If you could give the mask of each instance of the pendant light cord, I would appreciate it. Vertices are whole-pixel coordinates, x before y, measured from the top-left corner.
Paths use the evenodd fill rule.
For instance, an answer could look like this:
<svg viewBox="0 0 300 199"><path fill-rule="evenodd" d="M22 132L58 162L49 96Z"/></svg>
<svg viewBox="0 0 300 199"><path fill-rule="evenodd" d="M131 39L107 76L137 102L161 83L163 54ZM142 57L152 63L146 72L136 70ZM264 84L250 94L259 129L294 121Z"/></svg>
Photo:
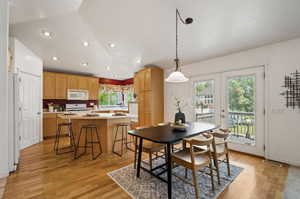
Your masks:
<svg viewBox="0 0 300 199"><path fill-rule="evenodd" d="M180 20L183 24L190 24L188 23L182 19L181 15L180 14L178 9L176 9L176 56L175 60L174 60L176 64L176 68L175 71L179 71L179 65L178 50L178 16Z"/></svg>

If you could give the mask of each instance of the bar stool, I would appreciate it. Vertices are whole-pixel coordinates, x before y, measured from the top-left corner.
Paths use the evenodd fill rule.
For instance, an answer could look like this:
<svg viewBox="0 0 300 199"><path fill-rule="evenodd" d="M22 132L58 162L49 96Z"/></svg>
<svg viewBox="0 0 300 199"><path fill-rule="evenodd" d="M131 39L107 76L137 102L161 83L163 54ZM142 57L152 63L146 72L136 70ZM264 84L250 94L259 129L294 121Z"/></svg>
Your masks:
<svg viewBox="0 0 300 199"><path fill-rule="evenodd" d="M56 153L56 155L60 155L66 153L74 152L75 149L76 151L75 141L73 132L72 127L72 123L70 122L66 122L68 123L62 123L58 124L58 129L56 133L55 141L54 146L54 150ZM63 127L67 127L68 129L70 140L70 145L66 147L59 148L59 145L60 139L62 135L62 129ZM61 152L60 151L65 149L69 149L69 150Z"/></svg>
<svg viewBox="0 0 300 199"><path fill-rule="evenodd" d="M128 150L135 151L128 147L128 144L133 143L135 142L133 141L128 141L128 132L127 134L129 123L119 123L117 124L116 125L116 130L112 149L113 153L114 153L120 156L123 156L124 151L123 150L125 147L125 150L130 149ZM115 149L116 143L119 143L117 142L121 142L121 152L117 152ZM119 133L121 133L121 137L119 140L118 137ZM121 128L121 131L119 131L119 128Z"/></svg>
<svg viewBox="0 0 300 199"><path fill-rule="evenodd" d="M92 159L94 160L98 158L102 153L102 148L99 134L98 133L98 129L96 125L90 124L89 125L85 125L81 126L80 133L78 138L77 147L75 151L75 159L79 158L80 157L85 154L86 154L87 148L91 148L92 150ZM82 133L85 133L85 142L84 146L80 146L80 140ZM100 150L98 154L94 155L94 144L98 144L99 146L99 150ZM84 148L84 152L80 154L77 157L77 153L79 148ZM97 140L94 140L93 132L94 134L95 132ZM88 131L90 134L90 141L88 141ZM89 144L91 145L88 145Z"/></svg>

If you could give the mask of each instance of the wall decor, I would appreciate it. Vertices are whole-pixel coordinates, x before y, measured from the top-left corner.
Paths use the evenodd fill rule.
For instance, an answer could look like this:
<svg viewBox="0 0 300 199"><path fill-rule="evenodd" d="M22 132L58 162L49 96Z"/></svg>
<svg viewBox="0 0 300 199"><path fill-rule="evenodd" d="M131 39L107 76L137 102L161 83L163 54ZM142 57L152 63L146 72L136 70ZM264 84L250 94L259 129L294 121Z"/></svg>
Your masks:
<svg viewBox="0 0 300 199"><path fill-rule="evenodd" d="M300 108L300 71L299 73L297 69L296 72L291 73L290 75L286 75L284 79L284 83L283 87L286 89L280 94L283 95L285 97L286 101L286 107L288 108L290 107L294 109L296 108Z"/></svg>

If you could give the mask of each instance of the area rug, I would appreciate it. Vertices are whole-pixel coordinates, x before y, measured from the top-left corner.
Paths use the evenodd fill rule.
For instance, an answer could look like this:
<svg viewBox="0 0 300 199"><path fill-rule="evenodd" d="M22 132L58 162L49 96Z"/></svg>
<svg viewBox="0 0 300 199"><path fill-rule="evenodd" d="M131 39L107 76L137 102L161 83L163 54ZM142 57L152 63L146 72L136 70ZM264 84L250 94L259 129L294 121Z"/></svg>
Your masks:
<svg viewBox="0 0 300 199"><path fill-rule="evenodd" d="M167 198L167 184L156 178L152 176L147 172L141 169L140 178L136 178L136 171L133 167L133 164L108 173L107 175L111 177L114 181L134 199L163 199ZM215 179L215 191L212 191L211 186L210 176L207 175L199 171L198 174L198 183L199 183L201 199L213 199L217 198L232 181L242 172L243 168L231 164L231 177L227 176L227 169L226 164L222 163L220 166L221 184L222 185L218 185L216 176ZM194 189L191 185L185 183L174 176L172 178L172 198L181 199L186 199L195 198L195 194ZM185 173L184 167L179 166L173 169L173 171L176 175L184 177ZM160 159L154 162L157 165L164 163L164 159ZM192 182L192 174L189 170L187 179ZM166 173L160 176L164 178L166 180ZM147 167L146 164L142 166ZM159 170L156 171L158 174Z"/></svg>
<svg viewBox="0 0 300 199"><path fill-rule="evenodd" d="M288 172L288 176L286 182L284 192L284 198L287 199L292 199L299 198L300 192L300 168L298 167L290 167Z"/></svg>

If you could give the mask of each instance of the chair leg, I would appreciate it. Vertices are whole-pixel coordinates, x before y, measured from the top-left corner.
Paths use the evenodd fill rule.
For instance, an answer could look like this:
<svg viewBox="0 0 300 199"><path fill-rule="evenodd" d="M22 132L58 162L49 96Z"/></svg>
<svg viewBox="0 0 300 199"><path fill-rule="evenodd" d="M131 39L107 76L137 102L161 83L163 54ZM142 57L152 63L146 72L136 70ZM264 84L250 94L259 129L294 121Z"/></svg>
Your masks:
<svg viewBox="0 0 300 199"><path fill-rule="evenodd" d="M149 160L150 170L152 174L152 167L153 169L152 160L152 153L150 151L149 156Z"/></svg>
<svg viewBox="0 0 300 199"><path fill-rule="evenodd" d="M55 139L54 148L55 153L56 151L58 139L59 130L60 126L57 128Z"/></svg>
<svg viewBox="0 0 300 199"><path fill-rule="evenodd" d="M185 166L185 178L187 178L188 174L188 170Z"/></svg>
<svg viewBox="0 0 300 199"><path fill-rule="evenodd" d="M197 180L196 171L193 167L192 172L193 178L193 182L195 190L195 194L197 199L200 199L200 197L198 185Z"/></svg>
<svg viewBox="0 0 300 199"><path fill-rule="evenodd" d="M97 159L102 153L103 151L102 150L101 141L98 133L98 129L96 127L95 129L96 135L99 146L99 150L100 150L98 154L95 156L93 154L93 160ZM92 140L93 144L94 144L94 143Z"/></svg>
<svg viewBox="0 0 300 199"><path fill-rule="evenodd" d="M98 131L97 127L96 129L96 133L97 139L99 143L99 148L101 155L103 153L102 148L100 137Z"/></svg>
<svg viewBox="0 0 300 199"><path fill-rule="evenodd" d="M124 144L124 133L123 132L124 128L122 127L120 128L122 129L121 136L122 134L121 143L121 156L123 156Z"/></svg>
<svg viewBox="0 0 300 199"><path fill-rule="evenodd" d="M90 128L90 141L92 152L92 158L94 161L94 149L93 136L93 128Z"/></svg>
<svg viewBox="0 0 300 199"><path fill-rule="evenodd" d="M60 154L58 153L59 147L59 143L61 131L61 126L59 126L57 140L56 151L56 155Z"/></svg>
<svg viewBox="0 0 300 199"><path fill-rule="evenodd" d="M74 157L75 155L75 159L79 158L77 157L77 153L79 148L80 140L82 133L82 129L81 127L78 139L76 148L75 153Z"/></svg>
<svg viewBox="0 0 300 199"><path fill-rule="evenodd" d="M118 125L115 132L114 142L113 143L113 147L112 151L115 153L119 155L120 154L116 153L115 148L115 146L117 138L119 127Z"/></svg>
<svg viewBox="0 0 300 199"><path fill-rule="evenodd" d="M138 151L137 143L137 139L139 138L135 137L134 140L135 138L135 143L134 156L134 169L136 169L137 161L137 149Z"/></svg>
<svg viewBox="0 0 300 199"><path fill-rule="evenodd" d="M84 153L86 153L87 149L88 139L87 138L88 130L89 129L85 128L85 146L84 147L85 149Z"/></svg>
<svg viewBox="0 0 300 199"><path fill-rule="evenodd" d="M212 163L209 164L210 172L211 180L212 188L213 192L215 189L214 183L213 170Z"/></svg>
<svg viewBox="0 0 300 199"><path fill-rule="evenodd" d="M216 169L217 173L218 184L220 185L220 175L219 168L218 159L216 155L215 154L214 152L213 157L214 165Z"/></svg>
<svg viewBox="0 0 300 199"><path fill-rule="evenodd" d="M231 176L230 165L229 159L229 155L227 151L226 156L227 168L228 172L228 176Z"/></svg>

